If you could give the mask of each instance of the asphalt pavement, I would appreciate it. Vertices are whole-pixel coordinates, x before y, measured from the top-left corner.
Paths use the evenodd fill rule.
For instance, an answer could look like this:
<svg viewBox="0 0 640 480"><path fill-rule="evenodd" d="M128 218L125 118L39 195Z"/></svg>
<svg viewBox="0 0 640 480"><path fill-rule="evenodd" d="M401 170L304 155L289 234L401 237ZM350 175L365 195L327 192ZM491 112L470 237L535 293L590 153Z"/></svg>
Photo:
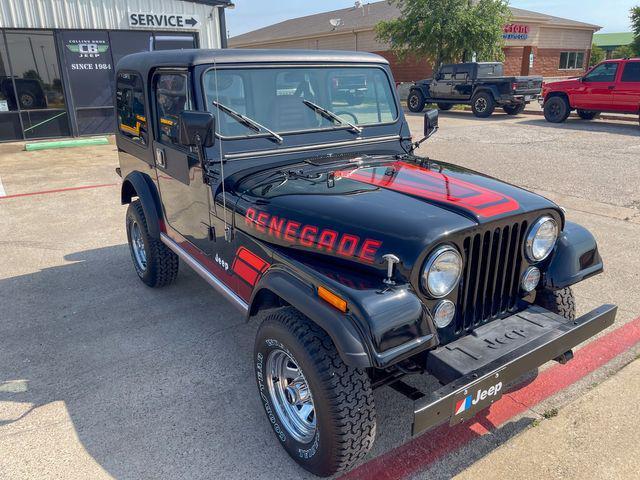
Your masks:
<svg viewBox="0 0 640 480"><path fill-rule="evenodd" d="M0 144L0 180L6 194L0 201L0 477L9 479L88 478L270 478L289 479L308 478L279 447L258 401L250 360L257 323L246 323L236 310L183 264L177 284L161 290L148 289L136 278L128 251L116 175L117 158L114 145L55 151L23 152L18 144ZM421 147L421 154L469 167L549 196L566 209L568 218L590 228L598 239L607 271L576 286L579 314L606 302L620 305L616 329L640 316L640 247L636 239L640 236L640 129L632 123L572 120L557 126L529 116L510 117L499 114L485 121L464 111L442 113L439 133ZM564 472L570 465L550 440L545 450L547 428L559 440L570 431L578 413L612 411L620 405L597 385L634 359L640 350L635 344L536 403L428 462L407 456L414 442L430 443L429 436L410 439L411 402L387 388L376 391L379 425L376 446L350 478L448 478L456 474L495 477L501 461L507 473L510 459L529 454L532 464L551 461L548 472ZM603 439L588 428L607 428L607 436L632 443L627 452L637 454L638 415L628 415L626 422L634 428L616 428L614 423L582 422L581 438ZM416 138L422 130L422 116L408 117ZM616 455L617 440L600 448L602 456ZM618 373L637 377L637 365ZM545 419L543 413L558 409L557 418ZM594 463L597 459L585 454L580 461ZM619 380L615 387L624 390L629 381ZM415 379L416 384L425 388L429 379Z"/></svg>

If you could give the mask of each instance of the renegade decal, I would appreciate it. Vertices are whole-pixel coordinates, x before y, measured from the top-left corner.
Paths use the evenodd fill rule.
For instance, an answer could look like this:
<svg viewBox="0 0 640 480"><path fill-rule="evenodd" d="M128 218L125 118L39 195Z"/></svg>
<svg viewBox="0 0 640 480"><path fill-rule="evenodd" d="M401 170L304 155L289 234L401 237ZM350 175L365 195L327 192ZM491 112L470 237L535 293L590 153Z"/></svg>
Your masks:
<svg viewBox="0 0 640 480"><path fill-rule="evenodd" d="M237 250L235 259L232 268L235 273L246 282L253 287L262 275L271 265L258 256L244 247L241 247Z"/></svg>
<svg viewBox="0 0 640 480"><path fill-rule="evenodd" d="M357 259L367 263L374 263L376 253L382 245L381 241L370 239L364 239L352 234L342 234L330 229L321 229L315 225L303 224L283 217L273 216L266 212L257 210L249 207L245 215L245 224L254 228L259 232L266 234L274 238L281 239L291 243L329 253L333 252L340 256Z"/></svg>
<svg viewBox="0 0 640 480"><path fill-rule="evenodd" d="M335 172L337 175L364 183L428 199L458 206L482 217L492 217L516 210L520 207L517 201L503 194L465 181L448 175L407 163L398 161L386 166L365 168L348 171Z"/></svg>

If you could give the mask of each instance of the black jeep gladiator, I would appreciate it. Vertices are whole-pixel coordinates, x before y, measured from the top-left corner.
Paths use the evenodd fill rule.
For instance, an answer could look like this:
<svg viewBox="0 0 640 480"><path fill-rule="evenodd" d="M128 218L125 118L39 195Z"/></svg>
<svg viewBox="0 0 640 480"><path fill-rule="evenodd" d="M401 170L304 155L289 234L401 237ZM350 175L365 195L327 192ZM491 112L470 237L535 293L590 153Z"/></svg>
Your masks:
<svg viewBox="0 0 640 480"><path fill-rule="evenodd" d="M117 67L117 112L122 204L127 204L126 229L135 273L149 287L163 287L176 280L180 261L189 266L247 317L261 322L253 354L258 399L279 442L295 461L314 474L327 476L350 467L370 450L377 431L373 390L387 385L414 400L413 434L445 422L460 423L499 399L509 383L550 360L569 361L572 348L613 324L617 307L606 304L576 319L571 285L602 271L602 261L592 234L566 219L560 207L536 194L458 166L415 155L416 147L437 129L437 109L425 114L425 139L413 141L397 97L389 65L382 57L365 53L273 50L185 50L139 53L122 58ZM433 375L443 386L423 393L405 383L404 377L417 374ZM357 76L362 101L351 102L334 86Z"/></svg>
<svg viewBox="0 0 640 480"><path fill-rule="evenodd" d="M496 106L500 106L508 115L516 115L522 112L527 104L538 99L541 92L543 79L539 76L504 76L502 63L475 62L471 63L451 64L441 66L432 79L421 80L412 85L407 101L408 109L413 112L421 112L427 103L436 103L441 110L448 110L457 104L463 104L470 105L475 116L483 118L488 117L494 112Z"/></svg>

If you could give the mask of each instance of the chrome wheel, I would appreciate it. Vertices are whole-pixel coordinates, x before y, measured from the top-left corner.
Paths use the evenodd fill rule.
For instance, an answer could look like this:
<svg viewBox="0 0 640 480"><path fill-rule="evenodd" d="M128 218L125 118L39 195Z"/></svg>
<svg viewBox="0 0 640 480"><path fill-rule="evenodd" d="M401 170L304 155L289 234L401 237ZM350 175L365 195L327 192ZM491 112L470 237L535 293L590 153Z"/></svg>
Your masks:
<svg viewBox="0 0 640 480"><path fill-rule="evenodd" d="M276 411L285 429L297 441L303 443L310 443L316 434L316 419L315 408L310 388L300 368L290 354L280 349L276 349L269 354L266 365L267 381L268 389Z"/></svg>
<svg viewBox="0 0 640 480"><path fill-rule="evenodd" d="M419 104L419 100L417 96L418 95L411 95L409 99L409 103L411 108L417 108L418 104Z"/></svg>
<svg viewBox="0 0 640 480"><path fill-rule="evenodd" d="M131 227L131 246L134 258L137 265L140 271L145 271L147 267L147 258L141 230L139 224L136 222L132 222Z"/></svg>

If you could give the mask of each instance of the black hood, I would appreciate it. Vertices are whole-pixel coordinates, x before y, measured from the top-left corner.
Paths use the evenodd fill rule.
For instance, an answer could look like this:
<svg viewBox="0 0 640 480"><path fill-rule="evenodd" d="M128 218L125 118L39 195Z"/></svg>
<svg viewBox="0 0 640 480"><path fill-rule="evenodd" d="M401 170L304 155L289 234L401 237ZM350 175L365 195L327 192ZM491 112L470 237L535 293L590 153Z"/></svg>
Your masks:
<svg viewBox="0 0 640 480"><path fill-rule="evenodd" d="M384 268L382 255L393 253L401 259L400 270L408 276L414 265L437 244L493 222L498 223L542 210L549 211L561 224L563 216L557 206L541 196L467 169L443 163L396 156L376 156L329 164L304 162L288 168L264 171L244 179L234 188L239 196L236 225L248 233L274 244L334 257L380 269Z"/></svg>

